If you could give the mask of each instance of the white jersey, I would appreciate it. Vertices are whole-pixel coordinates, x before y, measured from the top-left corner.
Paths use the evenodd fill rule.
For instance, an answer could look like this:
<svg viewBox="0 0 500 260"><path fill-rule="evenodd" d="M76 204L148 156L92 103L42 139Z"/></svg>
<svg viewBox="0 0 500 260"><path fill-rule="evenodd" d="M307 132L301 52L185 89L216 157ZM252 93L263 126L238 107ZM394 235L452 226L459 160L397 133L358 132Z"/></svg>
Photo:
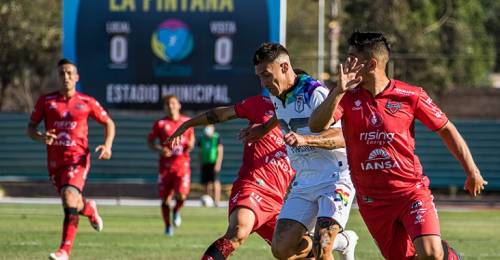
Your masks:
<svg viewBox="0 0 500 260"><path fill-rule="evenodd" d="M345 148L330 150L306 146L296 147L287 146L287 152L291 162L292 166L296 171L296 176L292 184L292 189L299 190L312 188L316 188L320 186L331 185L341 180L350 183L350 178ZM319 106L326 98L329 92L320 82L307 75L299 75L298 81L289 94L287 94L284 102L278 98L273 96L271 97L276 111L276 115L285 134L292 131L302 135L319 135L316 133L312 133L309 128L308 123L309 118L315 108ZM333 127L341 128L341 123L337 122Z"/></svg>

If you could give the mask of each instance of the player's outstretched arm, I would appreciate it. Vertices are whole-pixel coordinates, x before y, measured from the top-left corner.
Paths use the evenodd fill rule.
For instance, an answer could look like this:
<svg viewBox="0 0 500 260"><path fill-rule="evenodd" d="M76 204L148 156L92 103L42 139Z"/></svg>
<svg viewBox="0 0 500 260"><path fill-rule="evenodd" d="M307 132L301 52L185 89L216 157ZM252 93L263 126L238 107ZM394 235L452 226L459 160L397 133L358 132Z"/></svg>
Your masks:
<svg viewBox="0 0 500 260"><path fill-rule="evenodd" d="M180 126L177 129L169 138L166 142L173 142L176 138L181 136L186 130L192 127L203 125L215 124L237 118L237 115L234 106L229 106L225 107L218 107L210 110L204 113L198 115L185 122Z"/></svg>
<svg viewBox="0 0 500 260"><path fill-rule="evenodd" d="M362 79L357 73L364 66L363 64L359 64L356 58L348 58L344 64L340 64L338 69L339 73L337 83L338 81L338 86L331 91L327 97L312 113L309 120L310 131L318 133L329 128L335 122L333 116L344 94L358 85Z"/></svg>
<svg viewBox="0 0 500 260"><path fill-rule="evenodd" d="M257 141L263 137L270 131L275 127L277 126L279 121L278 120L275 114L272 118L271 118L266 122L262 124L253 124L240 130L239 137L239 139L245 143L252 143Z"/></svg>
<svg viewBox="0 0 500 260"><path fill-rule="evenodd" d="M285 142L289 145L294 147L301 146L307 146L314 147L331 150L345 147L345 141L342 132L342 128L329 128L329 129L321 131L319 135L301 135L294 132L291 132L285 135Z"/></svg>
<svg viewBox="0 0 500 260"><path fill-rule="evenodd" d="M471 153L468 146L465 141L452 122L449 120L447 124L437 131L437 132L447 146L449 150L453 155L460 163L465 171L467 176L467 178L465 182L464 189L468 191L470 195L474 197L480 194L487 184L487 182L482 177L479 170L474 161Z"/></svg>
<svg viewBox="0 0 500 260"><path fill-rule="evenodd" d="M55 133L55 129L50 129L43 133L39 131L38 130L38 125L39 124L34 121L30 120L28 124L27 130L27 134L32 140L44 143L47 145L50 145L57 139L57 135Z"/></svg>
<svg viewBox="0 0 500 260"><path fill-rule="evenodd" d="M104 136L104 143L96 147L95 151L100 153L98 157L98 159L103 160L107 160L111 158L112 154L112 146L115 136L115 126L114 122L110 117L103 126L105 131Z"/></svg>

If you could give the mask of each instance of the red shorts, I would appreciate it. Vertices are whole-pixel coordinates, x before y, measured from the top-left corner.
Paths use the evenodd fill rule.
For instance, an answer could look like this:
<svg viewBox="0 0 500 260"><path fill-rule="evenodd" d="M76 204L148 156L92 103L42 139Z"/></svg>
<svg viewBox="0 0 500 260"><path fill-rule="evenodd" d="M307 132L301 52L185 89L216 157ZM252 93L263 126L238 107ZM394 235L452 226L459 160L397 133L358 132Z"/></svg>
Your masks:
<svg viewBox="0 0 500 260"><path fill-rule="evenodd" d="M184 168L182 173L172 169L164 169L160 170L160 173L158 177L158 193L160 198L163 199L173 194L181 194L187 196L190 191L191 173L189 168L185 169Z"/></svg>
<svg viewBox="0 0 500 260"><path fill-rule="evenodd" d="M59 193L64 186L70 185L76 187L82 193L90 166L90 161L88 157L87 159L77 164L64 165L53 167L49 164L48 170L50 179L52 183L56 188Z"/></svg>
<svg viewBox="0 0 500 260"><path fill-rule="evenodd" d="M440 236L440 230L438 216L433 200L433 196L428 188L424 188L416 189L410 193L398 197L394 199L379 200L358 195L357 200L359 210L368 229L372 236L375 240L385 259L413 259L415 253L415 249L413 243L414 239L426 235L436 235Z"/></svg>
<svg viewBox="0 0 500 260"><path fill-rule="evenodd" d="M233 210L238 207L242 207L247 208L253 211L255 215L255 222L251 233L255 232L261 236L270 246L280 210L283 204L283 199L277 196L258 188L257 186L247 184L239 185L235 183L233 186L229 202L229 207L228 216L230 216Z"/></svg>

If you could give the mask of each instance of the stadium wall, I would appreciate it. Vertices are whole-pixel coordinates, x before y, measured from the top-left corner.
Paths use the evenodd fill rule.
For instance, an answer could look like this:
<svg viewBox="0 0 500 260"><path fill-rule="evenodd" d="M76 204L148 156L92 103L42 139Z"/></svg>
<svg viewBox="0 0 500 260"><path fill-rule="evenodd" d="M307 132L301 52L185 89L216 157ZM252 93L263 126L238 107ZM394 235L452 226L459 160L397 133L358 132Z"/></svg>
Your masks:
<svg viewBox="0 0 500 260"><path fill-rule="evenodd" d="M116 114L111 112L117 126L117 134L113 148L113 158L108 161L99 161L92 153L92 165L88 180L90 193L104 195L108 192L114 195L125 194L132 196L138 196L142 194L147 197L155 193L155 185L157 177L157 154L150 151L146 143L146 137L154 121L160 117L158 114L133 115L127 114ZM42 195L42 191L36 192L37 187L49 187L46 167L46 155L44 146L34 142L25 135L29 115L18 113L0 113L0 186L9 187L13 186L31 189L35 195ZM465 138L483 175L489 181L488 190L500 191L500 120L456 119L454 122ZM426 174L431 178L431 188L447 189L451 187L462 187L465 177L459 163L452 157L436 134L429 131L421 123L416 124L417 153L420 157ZM221 181L226 184L233 182L237 175L242 156L242 145L236 137L240 128L247 124L242 119L218 125L217 130L221 135L224 148L224 160L221 175ZM89 141L91 152L102 140L103 129L92 121L89 126ZM197 147L191 155L192 183L199 183L200 179ZM196 129L196 136L201 135L201 129ZM118 185L122 185L118 189L110 190ZM26 183L34 183L31 187Z"/></svg>

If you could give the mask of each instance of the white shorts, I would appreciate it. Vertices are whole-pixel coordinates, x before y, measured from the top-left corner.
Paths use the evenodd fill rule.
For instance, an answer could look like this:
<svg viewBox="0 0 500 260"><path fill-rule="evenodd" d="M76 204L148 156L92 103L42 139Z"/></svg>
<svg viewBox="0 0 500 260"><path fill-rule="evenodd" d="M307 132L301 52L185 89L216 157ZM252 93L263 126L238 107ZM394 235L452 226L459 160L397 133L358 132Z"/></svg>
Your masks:
<svg viewBox="0 0 500 260"><path fill-rule="evenodd" d="M326 217L334 219L339 224L342 229L344 229L348 220L350 211L355 194L355 190L352 183L340 181L331 185L319 187L318 189L305 191L292 189L288 195L279 215L278 219L289 219L297 221L305 226L308 231L313 231L318 217Z"/></svg>

